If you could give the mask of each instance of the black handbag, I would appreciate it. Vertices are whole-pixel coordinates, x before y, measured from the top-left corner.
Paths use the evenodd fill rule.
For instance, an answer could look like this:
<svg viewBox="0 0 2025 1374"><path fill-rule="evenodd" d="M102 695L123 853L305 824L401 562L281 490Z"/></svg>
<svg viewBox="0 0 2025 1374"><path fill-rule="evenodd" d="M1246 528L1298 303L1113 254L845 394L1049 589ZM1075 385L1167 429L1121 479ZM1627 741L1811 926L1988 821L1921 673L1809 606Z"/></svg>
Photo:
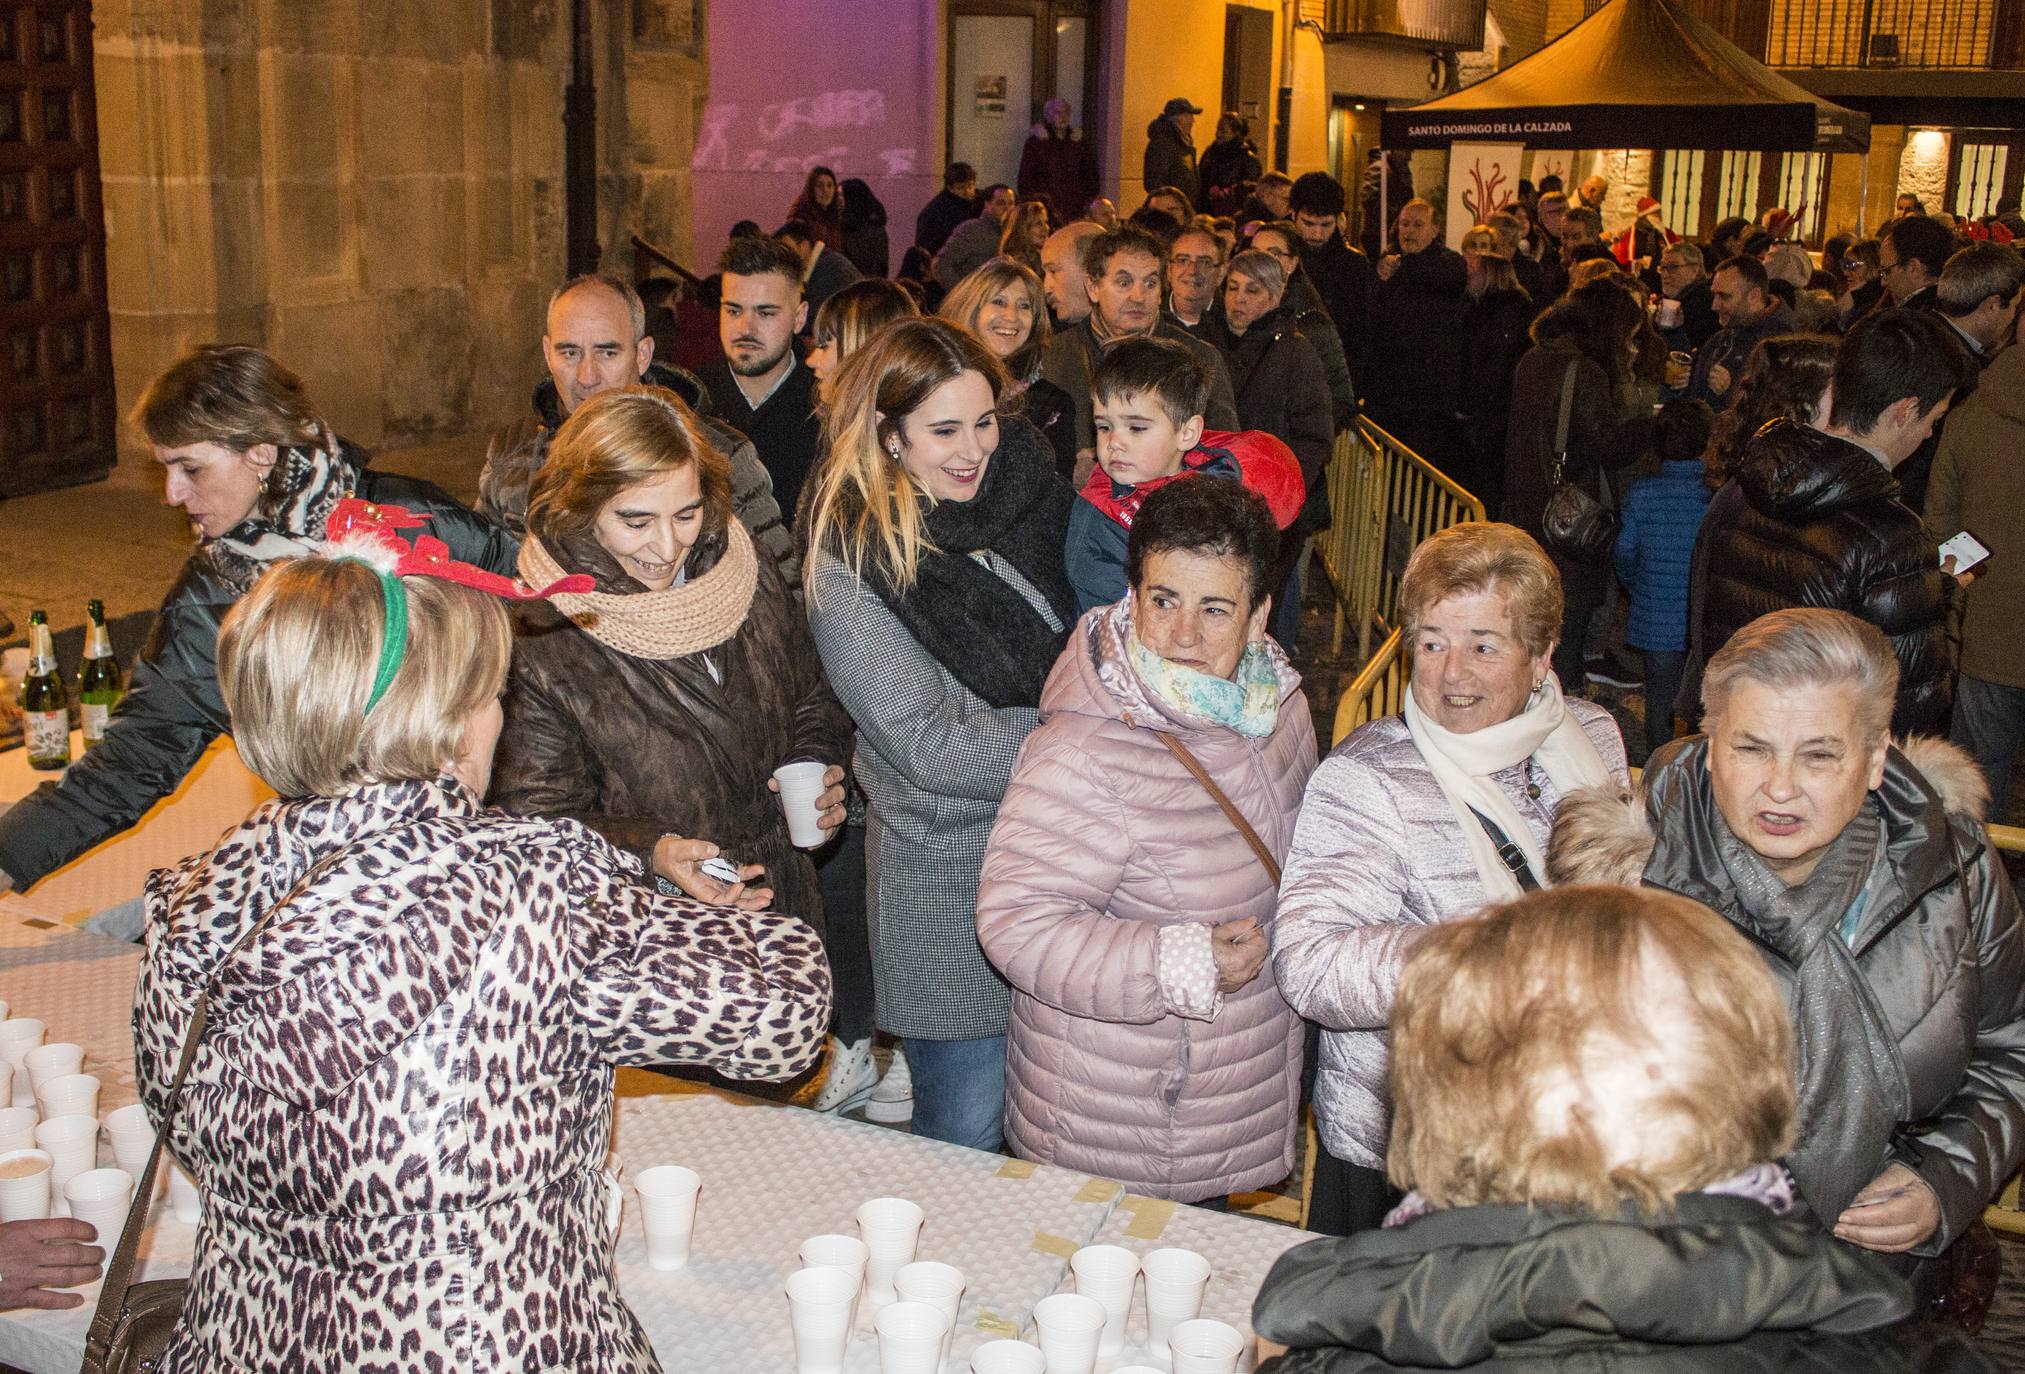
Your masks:
<svg viewBox="0 0 2025 1374"><path fill-rule="evenodd" d="M1565 474L1572 403L1580 357L1570 363L1562 388L1554 442L1553 466L1549 475L1550 494L1542 516L1542 538L1549 551L1572 563L1594 566L1610 563L1621 526L1619 513L1606 502L1568 479ZM1597 474L1600 491L1605 480L1600 468Z"/></svg>

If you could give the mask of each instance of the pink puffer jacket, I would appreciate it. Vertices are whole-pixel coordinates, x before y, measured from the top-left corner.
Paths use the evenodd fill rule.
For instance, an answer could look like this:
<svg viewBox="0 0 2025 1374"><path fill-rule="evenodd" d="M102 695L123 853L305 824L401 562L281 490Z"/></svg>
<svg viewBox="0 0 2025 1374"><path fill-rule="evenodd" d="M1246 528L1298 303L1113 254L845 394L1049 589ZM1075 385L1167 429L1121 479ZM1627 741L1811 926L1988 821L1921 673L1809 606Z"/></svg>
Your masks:
<svg viewBox="0 0 2025 1374"><path fill-rule="evenodd" d="M1293 1167L1303 1028L1274 983L1270 961L1252 982L1210 1007L1214 973L1206 928L1246 917L1270 918L1275 886L1241 835L1154 732L1173 732L1192 751L1277 857L1284 857L1317 747L1299 676L1273 648L1283 693L1274 733L1259 740L1183 712L1156 696L1132 669L1103 623L1114 607L1085 614L1043 690L1041 727L1027 740L1002 805L982 871L977 924L983 950L1014 988L1007 1066L1006 1137L1019 1156L1120 1181L1135 1192L1189 1202L1278 1183Z"/></svg>

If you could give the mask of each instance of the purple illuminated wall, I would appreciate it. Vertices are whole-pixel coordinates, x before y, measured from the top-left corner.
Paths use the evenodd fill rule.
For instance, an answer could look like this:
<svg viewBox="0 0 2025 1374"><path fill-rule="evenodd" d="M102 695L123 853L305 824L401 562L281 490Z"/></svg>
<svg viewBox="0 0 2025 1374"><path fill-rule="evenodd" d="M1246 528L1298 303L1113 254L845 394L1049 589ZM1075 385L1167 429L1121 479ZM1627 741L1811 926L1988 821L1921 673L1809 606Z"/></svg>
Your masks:
<svg viewBox="0 0 2025 1374"><path fill-rule="evenodd" d="M810 165L827 164L842 178L864 177L888 209L893 270L912 239L914 215L939 187L942 134L937 0L740 0L709 5L709 98L698 127L694 160L693 226L698 270L708 271L735 221L750 217L770 231L785 218Z"/></svg>

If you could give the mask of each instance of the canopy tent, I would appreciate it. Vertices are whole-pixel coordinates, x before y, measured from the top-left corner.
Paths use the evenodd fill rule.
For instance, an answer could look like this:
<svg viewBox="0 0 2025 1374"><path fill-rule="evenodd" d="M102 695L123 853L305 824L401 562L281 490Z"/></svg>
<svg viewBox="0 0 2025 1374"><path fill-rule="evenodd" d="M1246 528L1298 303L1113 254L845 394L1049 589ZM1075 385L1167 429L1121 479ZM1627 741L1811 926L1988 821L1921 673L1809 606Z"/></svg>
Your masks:
<svg viewBox="0 0 2025 1374"><path fill-rule="evenodd" d="M1823 100L1754 59L1703 21L1668 0L1610 0L1594 14L1533 55L1461 91L1383 116L1382 143L1389 149L1442 148L1456 141L1514 142L1536 149L1730 149L1861 152L1869 147L1869 116Z"/></svg>

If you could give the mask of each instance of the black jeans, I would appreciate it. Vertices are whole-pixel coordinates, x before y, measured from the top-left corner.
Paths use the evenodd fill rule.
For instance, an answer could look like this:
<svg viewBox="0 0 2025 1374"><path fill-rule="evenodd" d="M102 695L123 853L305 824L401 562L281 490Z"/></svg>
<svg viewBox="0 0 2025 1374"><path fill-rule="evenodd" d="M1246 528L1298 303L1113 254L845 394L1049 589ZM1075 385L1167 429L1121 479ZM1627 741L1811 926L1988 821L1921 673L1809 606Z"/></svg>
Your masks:
<svg viewBox="0 0 2025 1374"><path fill-rule="evenodd" d="M1580 695L1586 682L1583 660L1587 639L1596 614L1605 604L1613 574L1608 568L1570 563L1557 556L1553 560L1563 580L1564 610L1559 642L1553 656L1553 667L1565 693L1570 696Z"/></svg>
<svg viewBox="0 0 2025 1374"><path fill-rule="evenodd" d="M1362 1167L1339 1160L1318 1144L1307 1229L1325 1235L1345 1236L1379 1228L1388 1213L1403 1195L1389 1183L1383 1170Z"/></svg>
<svg viewBox="0 0 2025 1374"><path fill-rule="evenodd" d="M1674 737L1674 703L1680 689L1685 667L1686 651L1640 650L1645 666L1645 734L1649 753L1657 750Z"/></svg>
<svg viewBox="0 0 2025 1374"><path fill-rule="evenodd" d="M873 1031L874 990L867 897L866 832L862 824L846 824L841 838L814 854L825 915L827 947L832 973L834 994L833 1033L848 1045L869 1037Z"/></svg>

